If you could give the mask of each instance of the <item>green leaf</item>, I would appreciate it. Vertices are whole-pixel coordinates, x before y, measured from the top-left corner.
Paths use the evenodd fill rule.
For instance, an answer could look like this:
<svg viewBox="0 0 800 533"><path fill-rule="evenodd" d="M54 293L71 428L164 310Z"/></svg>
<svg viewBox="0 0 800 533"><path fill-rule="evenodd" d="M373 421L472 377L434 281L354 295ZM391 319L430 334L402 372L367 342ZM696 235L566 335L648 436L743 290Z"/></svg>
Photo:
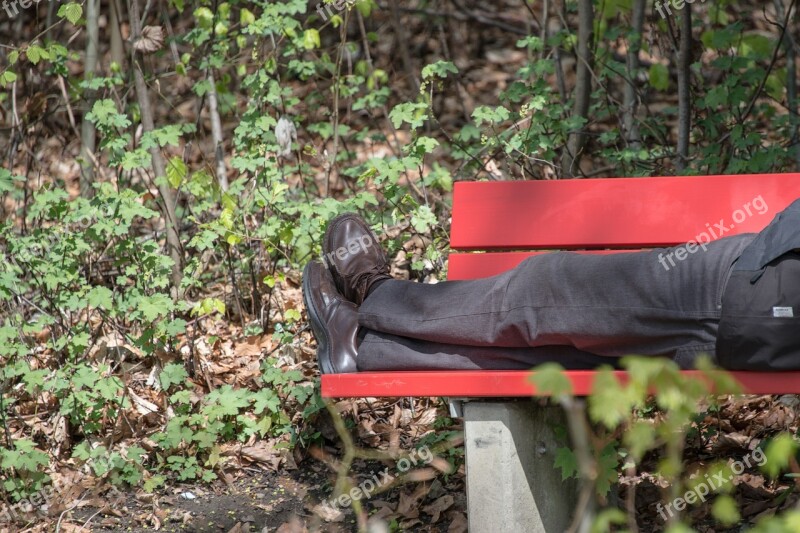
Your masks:
<svg viewBox="0 0 800 533"><path fill-rule="evenodd" d="M254 410L255 414L260 414L266 411L270 413L275 413L279 411L280 407L280 399L273 389L267 388L263 388L255 394Z"/></svg>
<svg viewBox="0 0 800 533"><path fill-rule="evenodd" d="M455 64L449 61L439 61L425 66L422 70L421 74L423 79L426 80L436 77L445 78L451 73L455 74L458 73L458 69Z"/></svg>
<svg viewBox="0 0 800 533"><path fill-rule="evenodd" d="M418 233L427 233L431 227L435 226L437 222L436 216L428 205L421 205L415 212L411 219L411 224Z"/></svg>
<svg viewBox="0 0 800 533"><path fill-rule="evenodd" d="M766 80L765 89L770 96L779 102L783 97L785 85L786 69L780 69L769 75Z"/></svg>
<svg viewBox="0 0 800 533"><path fill-rule="evenodd" d="M131 123L127 116L118 113L115 102L110 99L103 99L95 102L90 113L87 114L87 118L96 124L101 126L105 126L111 128L127 128Z"/></svg>
<svg viewBox="0 0 800 533"><path fill-rule="evenodd" d="M17 75L13 71L7 70L0 74L0 85L5 86L12 84L17 79Z"/></svg>
<svg viewBox="0 0 800 533"><path fill-rule="evenodd" d="M614 525L622 525L626 524L627 520L626 514L620 509L611 508L602 510L595 519L591 527L591 533L603 533L614 530L611 526Z"/></svg>
<svg viewBox="0 0 800 533"><path fill-rule="evenodd" d="M214 17L213 12L207 7L200 7L194 11L194 15L198 23L199 27L206 30L210 30L212 26Z"/></svg>
<svg viewBox="0 0 800 533"><path fill-rule="evenodd" d="M721 50L729 48L735 44L741 37L741 25L737 24L733 24L725 28L705 31L701 36L701 40L706 47Z"/></svg>
<svg viewBox="0 0 800 533"><path fill-rule="evenodd" d="M635 422L624 434L624 441L630 453L632 459L636 462L640 461L646 451L652 447L655 441L656 431L654 424L648 420L640 420Z"/></svg>
<svg viewBox="0 0 800 533"><path fill-rule="evenodd" d="M560 469L562 474L562 481L575 476L578 472L577 467L577 461L574 452L570 449L566 447L561 447L556 450L555 457L554 466Z"/></svg>
<svg viewBox="0 0 800 533"><path fill-rule="evenodd" d="M57 15L62 18L65 18L74 25L77 25L78 21L79 21L83 14L83 10L82 5L72 2L60 6Z"/></svg>
<svg viewBox="0 0 800 533"><path fill-rule="evenodd" d="M242 27L246 27L255 22L255 18L254 14L250 10L246 8L242 8L240 12L240 23Z"/></svg>
<svg viewBox="0 0 800 533"><path fill-rule="evenodd" d="M158 318L166 316L172 310L173 306L172 300L165 294L153 294L155 295L143 297L139 302L137 308L138 310L146 321L151 322Z"/></svg>
<svg viewBox="0 0 800 533"><path fill-rule="evenodd" d="M681 522L677 522L670 525L663 533L696 533L696 530Z"/></svg>
<svg viewBox="0 0 800 533"><path fill-rule="evenodd" d="M488 106L479 106L473 111L472 115L476 125L479 126L484 123L495 124L508 120L510 118L510 114L509 110L502 106L497 106L493 108Z"/></svg>
<svg viewBox="0 0 800 533"><path fill-rule="evenodd" d="M8 193L15 190L15 186L14 182L24 182L25 178L21 176L14 175L8 170L0 167L0 194Z"/></svg>
<svg viewBox="0 0 800 533"><path fill-rule="evenodd" d="M113 306L113 292L109 289L103 286L96 286L91 289L87 295L87 301L89 306L106 310L112 310Z"/></svg>
<svg viewBox="0 0 800 533"><path fill-rule="evenodd" d="M164 367L159 375L159 380L161 384L162 390L168 390L173 385L181 384L188 379L188 374L182 364L171 363L164 366Z"/></svg>
<svg viewBox="0 0 800 533"><path fill-rule="evenodd" d="M767 460L760 468L772 478L775 478L782 470L788 466L790 460L794 455L799 445L790 434L782 433L770 441L766 448L765 453Z"/></svg>
<svg viewBox="0 0 800 533"><path fill-rule="evenodd" d="M606 368L598 371L594 382L592 395L588 399L590 417L593 421L603 423L607 428L612 429L631 416L632 410L642 399L634 387L623 387L611 371Z"/></svg>
<svg viewBox="0 0 800 533"><path fill-rule="evenodd" d="M171 337L174 337L185 332L186 325L186 321L180 318L176 318L168 323L165 328L165 334Z"/></svg>
<svg viewBox="0 0 800 533"><path fill-rule="evenodd" d="M166 477L159 475L155 475L147 479L143 484L143 490L148 493L153 493L157 489L164 485L166 481Z"/></svg>
<svg viewBox="0 0 800 533"><path fill-rule="evenodd" d="M225 229L230 230L234 227L234 214L233 209L227 207L223 209L220 215L219 220L220 223Z"/></svg>
<svg viewBox="0 0 800 533"><path fill-rule="evenodd" d="M564 368L557 363L545 363L534 368L533 372L528 379L536 386L537 394L544 395L550 395L554 397L565 396L571 396L573 392L572 384L564 373Z"/></svg>
<svg viewBox="0 0 800 533"><path fill-rule="evenodd" d="M423 157L427 154L431 154L438 145L439 147L439 142L435 139L425 136L420 136L413 142L411 154L412 153L420 157Z"/></svg>
<svg viewBox="0 0 800 533"><path fill-rule="evenodd" d="M191 313L196 316L202 316L209 315L216 311L224 315L226 308L225 303L216 298L204 298L200 303L196 304Z"/></svg>
<svg viewBox="0 0 800 533"><path fill-rule="evenodd" d="M31 44L26 51L26 55L29 61L34 65L38 64L43 57L46 53L44 49L39 46L35 44Z"/></svg>
<svg viewBox="0 0 800 533"><path fill-rule="evenodd" d="M357 0L355 6L363 18L369 17L372 11L377 5L374 0Z"/></svg>
<svg viewBox="0 0 800 533"><path fill-rule="evenodd" d="M166 171L168 181L172 187L176 189L179 188L183 180L187 175L188 169L182 158L176 156L169 160Z"/></svg>
<svg viewBox="0 0 800 533"><path fill-rule="evenodd" d="M758 60L768 59L772 54L775 45L772 40L763 35L756 33L749 33L741 37L739 49L739 55Z"/></svg>
<svg viewBox="0 0 800 533"><path fill-rule="evenodd" d="M180 138L182 131L182 126L175 124L161 127L154 130L143 135L142 140L142 147L149 150L150 149L157 146L164 147L168 145L174 146L178 146L180 142Z"/></svg>
<svg viewBox="0 0 800 533"><path fill-rule="evenodd" d="M289 396L296 399L300 404L305 404L306 402L313 392L313 387L309 386L296 386L292 388Z"/></svg>
<svg viewBox="0 0 800 533"><path fill-rule="evenodd" d="M654 63L650 66L649 73L649 83L654 88L661 91L667 90L669 86L669 72L667 67L659 63Z"/></svg>
<svg viewBox="0 0 800 533"><path fill-rule="evenodd" d="M596 488L599 495L603 496L607 495L610 490L612 485L617 481L618 477L617 467L619 463L619 455L616 446L616 442L611 442L603 448L597 461L597 469Z"/></svg>
<svg viewBox="0 0 800 533"><path fill-rule="evenodd" d="M390 112L389 116L395 128L399 128L404 122L409 123L412 129L416 129L420 127L428 117L426 112L427 110L427 105L420 102L406 102L396 105Z"/></svg>
<svg viewBox="0 0 800 533"><path fill-rule="evenodd" d="M321 46L320 36L318 30L314 29L308 29L304 32L302 41L303 47L307 50L312 50Z"/></svg>
<svg viewBox="0 0 800 533"><path fill-rule="evenodd" d="M731 526L739 522L741 517L735 500L730 495L720 495L715 500L712 506L712 514L716 520L725 526Z"/></svg>

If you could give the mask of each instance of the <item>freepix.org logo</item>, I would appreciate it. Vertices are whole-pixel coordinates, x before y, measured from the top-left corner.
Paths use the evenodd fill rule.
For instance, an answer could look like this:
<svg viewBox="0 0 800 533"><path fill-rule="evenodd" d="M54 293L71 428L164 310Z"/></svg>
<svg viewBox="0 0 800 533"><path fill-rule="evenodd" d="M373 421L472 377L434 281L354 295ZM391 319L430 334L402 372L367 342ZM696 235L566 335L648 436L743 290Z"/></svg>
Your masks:
<svg viewBox="0 0 800 533"><path fill-rule="evenodd" d="M14 17L18 16L20 12L20 7L24 10L38 4L45 0L3 0L0 5L7 15L9 19L13 19ZM59 2L62 0L46 0L49 2Z"/></svg>
<svg viewBox="0 0 800 533"><path fill-rule="evenodd" d="M348 493L344 493L335 498L322 502L322 505L330 509L338 511L340 507L349 507L354 501L367 500L377 491L379 492L393 483L398 478L391 473L388 466L380 472L370 471L371 476L363 480L357 487L353 487ZM433 452L424 444L421 448L412 450L407 457L401 458L397 463L398 473L403 474L420 463L428 466L434 459Z"/></svg>
<svg viewBox="0 0 800 533"><path fill-rule="evenodd" d="M663 521L667 521L668 517L674 517L676 512L680 513L690 505L700 502L705 502L711 491L716 491L732 481L734 477L743 473L746 467L751 468L751 457L755 465L760 467L767 463L767 457L760 448L756 448L751 452L744 456L741 461L735 461L730 464L727 472L723 470L711 474L707 473L702 480L696 480L693 487L688 490L681 496L668 503L664 506L659 502L656 509Z"/></svg>
<svg viewBox="0 0 800 533"><path fill-rule="evenodd" d="M705 223L706 228L691 241L675 248L667 254L659 253L658 260L667 272L679 262L684 261L688 256L694 254L700 249L707 252L707 245L713 240L719 239L734 228L736 224L741 224L748 218L756 215L764 215L770 210L764 198L760 195L743 205L740 209L735 210L731 215L732 224L723 219L716 223Z"/></svg>
<svg viewBox="0 0 800 533"><path fill-rule="evenodd" d="M323 255L322 260L323 265L328 269L335 258L341 261L351 255L361 252L366 253L368 248L375 244L376 244L370 235L363 235L357 239L353 239L349 241L344 245Z"/></svg>

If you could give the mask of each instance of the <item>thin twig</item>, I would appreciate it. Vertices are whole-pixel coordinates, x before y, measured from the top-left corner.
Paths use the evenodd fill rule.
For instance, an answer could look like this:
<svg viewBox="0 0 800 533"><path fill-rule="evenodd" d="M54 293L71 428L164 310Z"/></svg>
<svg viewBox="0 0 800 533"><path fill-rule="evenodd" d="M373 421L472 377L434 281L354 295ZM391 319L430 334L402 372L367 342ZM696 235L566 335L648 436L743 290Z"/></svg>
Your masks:
<svg viewBox="0 0 800 533"><path fill-rule="evenodd" d="M678 171L683 171L687 165L688 159L691 123L690 76L692 37L692 4L686 4L680 16L680 41L678 53L677 68L678 100L678 124L677 157L674 165Z"/></svg>

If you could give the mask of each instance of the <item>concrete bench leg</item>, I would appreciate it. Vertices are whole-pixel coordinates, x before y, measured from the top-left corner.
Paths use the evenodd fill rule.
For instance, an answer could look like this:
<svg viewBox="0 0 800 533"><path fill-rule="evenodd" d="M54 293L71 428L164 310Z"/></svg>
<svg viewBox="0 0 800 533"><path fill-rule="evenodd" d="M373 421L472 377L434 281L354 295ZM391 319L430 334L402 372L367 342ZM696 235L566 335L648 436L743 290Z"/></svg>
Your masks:
<svg viewBox="0 0 800 533"><path fill-rule="evenodd" d="M556 406L539 407L530 401L469 401L463 405L464 421L469 531L473 533L494 533L507 531L545 533L563 532L569 528L576 499L576 484L571 480L562 483L560 472L553 466L557 447L552 428L558 424L566 427L562 410Z"/></svg>

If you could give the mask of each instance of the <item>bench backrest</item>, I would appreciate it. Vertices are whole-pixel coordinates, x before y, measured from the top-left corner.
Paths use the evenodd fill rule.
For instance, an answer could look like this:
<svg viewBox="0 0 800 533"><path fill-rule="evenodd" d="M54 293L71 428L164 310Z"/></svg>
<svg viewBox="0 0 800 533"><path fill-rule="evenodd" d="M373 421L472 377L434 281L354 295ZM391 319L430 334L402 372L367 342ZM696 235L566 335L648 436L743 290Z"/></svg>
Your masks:
<svg viewBox="0 0 800 533"><path fill-rule="evenodd" d="M582 179L549 181L459 182L455 184L448 279L469 279L491 275L510 269L532 254L555 249L585 250L600 254L615 250L669 246L691 241L704 241L745 232L758 232L770 222L776 214L800 196L800 173L640 178ZM489 251L493 253L463 253L468 251Z"/></svg>

